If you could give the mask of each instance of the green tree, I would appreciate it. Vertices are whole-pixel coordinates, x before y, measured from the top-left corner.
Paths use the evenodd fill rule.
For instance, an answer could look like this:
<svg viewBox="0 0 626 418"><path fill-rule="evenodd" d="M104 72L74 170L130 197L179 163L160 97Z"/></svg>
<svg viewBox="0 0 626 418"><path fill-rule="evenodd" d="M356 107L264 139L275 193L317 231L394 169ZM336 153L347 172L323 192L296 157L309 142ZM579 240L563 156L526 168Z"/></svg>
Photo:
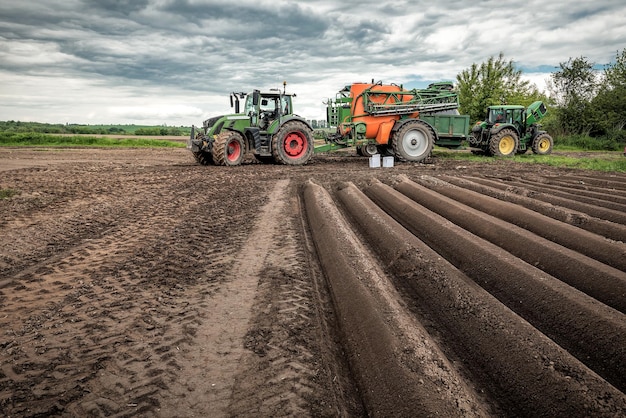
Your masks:
<svg viewBox="0 0 626 418"><path fill-rule="evenodd" d="M480 64L473 63L470 67L458 74L456 78L459 94L460 112L469 115L472 121L484 119L487 106L501 104L514 104L529 105L532 101L541 99L541 95L536 87L526 80L522 80L522 71L515 68L513 60L505 61L504 56L501 52L497 58L492 56L487 61Z"/></svg>
<svg viewBox="0 0 626 418"><path fill-rule="evenodd" d="M567 63L560 63L559 70L552 74L550 86L551 94L557 105L557 119L559 127L565 135L582 134L588 135L592 130L595 122L594 111L591 101L595 96L598 84L597 75L594 69L594 63L590 62L583 56L576 58L570 58Z"/></svg>
<svg viewBox="0 0 626 418"><path fill-rule="evenodd" d="M622 141L626 141L626 133L624 129L626 126L626 48L620 53L618 52L614 63L609 64L604 70L603 76L600 82L597 95L593 98L592 102L597 118L597 129L601 134L606 136L610 139L614 139Z"/></svg>

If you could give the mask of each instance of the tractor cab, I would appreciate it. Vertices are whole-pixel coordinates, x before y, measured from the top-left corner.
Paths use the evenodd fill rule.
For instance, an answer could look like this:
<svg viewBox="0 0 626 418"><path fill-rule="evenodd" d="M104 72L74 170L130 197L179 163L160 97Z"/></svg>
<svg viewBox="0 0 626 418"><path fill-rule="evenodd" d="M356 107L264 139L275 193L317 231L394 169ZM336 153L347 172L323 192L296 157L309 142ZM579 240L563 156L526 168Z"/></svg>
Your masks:
<svg viewBox="0 0 626 418"><path fill-rule="evenodd" d="M244 107L244 113L250 117L251 121L251 126L255 126L264 131L268 130L269 126L276 120L280 121L281 117L292 114L292 104L291 95L272 91L263 93L255 89L252 93L247 95Z"/></svg>
<svg viewBox="0 0 626 418"><path fill-rule="evenodd" d="M490 125L503 124L513 124L518 126L518 130L523 124L524 118L524 107L520 106L490 106L488 110L487 120Z"/></svg>

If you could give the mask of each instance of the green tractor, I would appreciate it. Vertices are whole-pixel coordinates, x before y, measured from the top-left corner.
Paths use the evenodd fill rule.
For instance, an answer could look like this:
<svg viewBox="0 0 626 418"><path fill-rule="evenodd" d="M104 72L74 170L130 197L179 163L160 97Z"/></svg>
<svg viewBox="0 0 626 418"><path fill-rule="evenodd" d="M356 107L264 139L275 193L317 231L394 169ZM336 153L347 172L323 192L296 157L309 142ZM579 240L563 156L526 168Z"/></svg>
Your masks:
<svg viewBox="0 0 626 418"><path fill-rule="evenodd" d="M547 110L543 102L537 101L526 108L519 105L504 105L488 107L486 120L475 123L469 138L470 147L473 153L497 156L511 156L527 152L529 148L536 154L546 155L552 153L553 139L546 131L541 130L538 122L546 115Z"/></svg>
<svg viewBox="0 0 626 418"><path fill-rule="evenodd" d="M279 88L262 93L258 89L250 93L231 93L230 97L231 107L235 107L235 114L217 116L205 120L201 129L192 128L187 147L193 154L197 162L204 165L212 164L226 166L236 166L243 162L245 154L251 154L260 162L273 162L289 165L302 165L307 163L313 155L313 130L306 120L293 113L292 94L286 94L284 87L282 93ZM240 113L240 101L245 98L243 113Z"/></svg>

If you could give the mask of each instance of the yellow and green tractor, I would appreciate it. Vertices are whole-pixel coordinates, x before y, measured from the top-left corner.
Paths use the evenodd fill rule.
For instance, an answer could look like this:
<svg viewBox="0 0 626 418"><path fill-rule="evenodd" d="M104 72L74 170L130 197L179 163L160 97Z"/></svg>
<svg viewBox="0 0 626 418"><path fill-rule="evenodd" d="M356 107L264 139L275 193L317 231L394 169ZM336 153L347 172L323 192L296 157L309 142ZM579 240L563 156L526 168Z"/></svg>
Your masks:
<svg viewBox="0 0 626 418"><path fill-rule="evenodd" d="M497 156L511 156L524 153L531 149L534 153L544 155L552 153L553 139L547 132L540 129L539 121L546 115L547 111L545 104L540 101L536 101L526 108L520 105L507 105L491 106L487 108L487 114L485 120L477 122L472 129L469 139L469 144L473 153Z"/></svg>

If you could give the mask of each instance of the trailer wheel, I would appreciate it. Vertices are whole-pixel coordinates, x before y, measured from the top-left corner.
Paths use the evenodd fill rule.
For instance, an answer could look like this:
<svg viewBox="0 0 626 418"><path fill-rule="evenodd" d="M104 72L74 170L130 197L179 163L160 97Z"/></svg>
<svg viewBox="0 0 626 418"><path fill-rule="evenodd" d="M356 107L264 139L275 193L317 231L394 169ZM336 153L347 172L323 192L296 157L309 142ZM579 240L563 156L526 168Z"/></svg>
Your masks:
<svg viewBox="0 0 626 418"><path fill-rule="evenodd" d="M547 155L552 152L553 144L553 139L549 134L544 132L538 135L535 138L532 143L532 149L535 154L543 155Z"/></svg>
<svg viewBox="0 0 626 418"><path fill-rule="evenodd" d="M288 165L304 165L309 161L313 153L313 138L311 129L303 122L298 120L291 120L282 125L272 139L272 152L275 162Z"/></svg>
<svg viewBox="0 0 626 418"><path fill-rule="evenodd" d="M431 127L426 123L420 120L412 120L403 124L401 128L393 135L392 146L394 153L399 160L404 161L418 162L423 160L429 156L433 148L435 140L435 133Z"/></svg>
<svg viewBox="0 0 626 418"><path fill-rule="evenodd" d="M194 152L193 155L197 162L201 164L202 165L208 165L213 164L213 161L212 154L208 152L202 151L198 151L200 152Z"/></svg>
<svg viewBox="0 0 626 418"><path fill-rule="evenodd" d="M503 129L491 137L489 144L489 150L491 155L507 157L514 156L518 147L519 141L517 133L511 129Z"/></svg>
<svg viewBox="0 0 626 418"><path fill-rule="evenodd" d="M376 145L377 144L365 144L360 147L361 149L361 154L366 157L370 157L378 153L378 149Z"/></svg>
<svg viewBox="0 0 626 418"><path fill-rule="evenodd" d="M213 160L216 165L229 166L233 166L240 165L243 161L245 150L244 140L240 134L234 131L225 131L216 136L216 138L213 147Z"/></svg>

